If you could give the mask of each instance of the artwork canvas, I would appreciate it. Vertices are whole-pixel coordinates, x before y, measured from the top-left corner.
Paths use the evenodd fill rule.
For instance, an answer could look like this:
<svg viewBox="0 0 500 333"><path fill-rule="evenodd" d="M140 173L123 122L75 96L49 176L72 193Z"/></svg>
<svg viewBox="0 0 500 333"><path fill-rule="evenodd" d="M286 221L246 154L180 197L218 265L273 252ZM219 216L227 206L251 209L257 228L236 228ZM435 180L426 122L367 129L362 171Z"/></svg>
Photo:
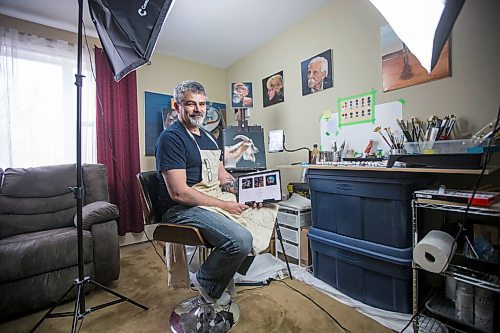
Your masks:
<svg viewBox="0 0 500 333"><path fill-rule="evenodd" d="M229 170L243 171L260 170L266 169L266 162L264 136L264 130L259 126L249 126L243 129L237 126L228 126L223 131L224 159L224 166Z"/></svg>
<svg viewBox="0 0 500 333"><path fill-rule="evenodd" d="M323 52L301 62L302 93L303 96L321 91L333 87L333 73L332 50L330 49Z"/></svg>
<svg viewBox="0 0 500 333"><path fill-rule="evenodd" d="M253 95L252 82L236 82L231 84L232 108L246 108L253 107Z"/></svg>
<svg viewBox="0 0 500 333"><path fill-rule="evenodd" d="M284 82L283 71L279 72L267 77L262 80L263 98L263 106L266 107L283 102L284 100Z"/></svg>
<svg viewBox="0 0 500 333"><path fill-rule="evenodd" d="M169 95L150 92L145 91L145 152L146 156L155 156L155 148L158 136L164 128L165 124L171 124L177 116L171 113L171 101L173 97Z"/></svg>
<svg viewBox="0 0 500 333"><path fill-rule="evenodd" d="M382 60L382 72L383 90L384 92L398 89L420 84L451 76L449 58L450 56L449 39L445 44L438 61L431 73L427 72L417 59L406 46L398 37L389 25L381 26Z"/></svg>

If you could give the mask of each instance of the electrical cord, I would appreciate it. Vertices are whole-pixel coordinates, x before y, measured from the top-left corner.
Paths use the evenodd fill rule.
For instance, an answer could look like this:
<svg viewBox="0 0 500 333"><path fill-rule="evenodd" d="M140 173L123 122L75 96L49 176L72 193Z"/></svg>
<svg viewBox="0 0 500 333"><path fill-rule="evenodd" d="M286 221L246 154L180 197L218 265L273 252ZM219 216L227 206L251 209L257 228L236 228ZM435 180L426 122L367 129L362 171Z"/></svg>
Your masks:
<svg viewBox="0 0 500 333"><path fill-rule="evenodd" d="M300 294L304 297L306 298L314 304L326 314L341 328L347 333L351 333L351 331L343 326L338 320L327 311L320 305L310 297L283 281L271 278L268 279L269 282L274 281L276 281L284 284L289 288L295 291Z"/></svg>
<svg viewBox="0 0 500 333"><path fill-rule="evenodd" d="M468 202L463 217L459 223L459 230L454 238L446 264L440 272L436 274L431 290L435 289L438 278L447 268L452 259L453 253L453 249L457 242L461 234L465 228L465 224L469 213L470 207L479 187L480 182L484 174L487 167L490 155L490 150L491 144L494 138L500 129L499 125L500 119L500 106L497 113L496 121L491 134L489 138L485 153L483 166L480 175L477 177L470 200ZM422 301L420 306L417 312L413 315L405 326L400 332L403 332L423 310L423 305L433 294L431 291L428 296Z"/></svg>

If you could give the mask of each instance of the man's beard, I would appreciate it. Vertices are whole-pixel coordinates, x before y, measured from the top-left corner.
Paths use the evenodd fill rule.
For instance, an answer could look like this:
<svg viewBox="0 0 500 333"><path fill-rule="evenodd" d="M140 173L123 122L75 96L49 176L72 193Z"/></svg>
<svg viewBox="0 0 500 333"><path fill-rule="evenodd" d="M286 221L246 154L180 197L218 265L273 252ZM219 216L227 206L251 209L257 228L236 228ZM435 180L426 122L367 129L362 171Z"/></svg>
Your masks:
<svg viewBox="0 0 500 333"><path fill-rule="evenodd" d="M190 124L193 126L201 126L203 124L204 118L192 118L195 116L203 115L200 113L196 113L198 114L194 114L189 117Z"/></svg>
<svg viewBox="0 0 500 333"><path fill-rule="evenodd" d="M314 79L309 79L308 82L308 87L311 88L313 88L316 84L317 86L317 81L313 80Z"/></svg>

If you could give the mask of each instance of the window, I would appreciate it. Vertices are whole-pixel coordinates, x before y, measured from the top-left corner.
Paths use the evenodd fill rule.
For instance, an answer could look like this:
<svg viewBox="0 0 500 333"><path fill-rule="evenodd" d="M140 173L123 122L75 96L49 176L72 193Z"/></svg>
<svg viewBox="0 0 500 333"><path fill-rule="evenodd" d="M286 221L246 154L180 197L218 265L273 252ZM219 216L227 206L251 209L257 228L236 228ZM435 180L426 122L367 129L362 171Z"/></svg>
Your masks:
<svg viewBox="0 0 500 333"><path fill-rule="evenodd" d="M77 71L77 46L61 41L56 41L21 33L11 29L0 28L0 167L28 167L69 163L76 163L76 119L77 115L75 75ZM82 163L96 163L95 107L95 85L90 65L89 52L83 49L82 74L84 76L82 86Z"/></svg>

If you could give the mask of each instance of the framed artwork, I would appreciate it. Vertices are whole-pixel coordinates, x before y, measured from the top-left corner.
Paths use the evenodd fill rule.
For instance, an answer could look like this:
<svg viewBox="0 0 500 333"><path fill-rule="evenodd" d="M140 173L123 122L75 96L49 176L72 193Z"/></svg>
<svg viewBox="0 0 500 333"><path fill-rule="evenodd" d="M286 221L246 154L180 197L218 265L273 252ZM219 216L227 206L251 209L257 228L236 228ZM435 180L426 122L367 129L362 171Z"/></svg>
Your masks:
<svg viewBox="0 0 500 333"><path fill-rule="evenodd" d="M224 161L225 168L229 170L242 171L253 171L266 169L266 158L265 153L264 130L259 126L249 126L244 129L237 126L227 126L223 131Z"/></svg>
<svg viewBox="0 0 500 333"><path fill-rule="evenodd" d="M164 94L149 92L145 91L145 152L146 156L155 156L155 148L158 136L164 128L177 120L177 115L176 110L172 111L172 102L173 96Z"/></svg>
<svg viewBox="0 0 500 333"><path fill-rule="evenodd" d="M284 82L283 71L279 72L267 77L262 80L263 98L263 107L268 107L268 106L280 103L284 101Z"/></svg>
<svg viewBox="0 0 500 333"><path fill-rule="evenodd" d="M253 107L253 95L252 82L236 82L231 84L232 108L244 108Z"/></svg>
<svg viewBox="0 0 500 333"><path fill-rule="evenodd" d="M301 62L302 96L321 91L333 87L333 73L332 50L330 49Z"/></svg>
<svg viewBox="0 0 500 333"><path fill-rule="evenodd" d="M383 90L384 92L398 89L420 84L451 76L449 56L450 58L449 39L445 44L437 63L431 73L427 72L417 59L406 46L397 36L389 25L381 26L382 60L382 72Z"/></svg>
<svg viewBox="0 0 500 333"><path fill-rule="evenodd" d="M179 116L174 107L174 100L173 96L159 93L147 92L146 90L145 95L145 150L146 156L154 156L157 139L160 133L176 121L177 121ZM206 115L202 127L213 134L217 140L219 146L222 146L222 139L221 132L227 122L226 115L226 104L207 101Z"/></svg>

